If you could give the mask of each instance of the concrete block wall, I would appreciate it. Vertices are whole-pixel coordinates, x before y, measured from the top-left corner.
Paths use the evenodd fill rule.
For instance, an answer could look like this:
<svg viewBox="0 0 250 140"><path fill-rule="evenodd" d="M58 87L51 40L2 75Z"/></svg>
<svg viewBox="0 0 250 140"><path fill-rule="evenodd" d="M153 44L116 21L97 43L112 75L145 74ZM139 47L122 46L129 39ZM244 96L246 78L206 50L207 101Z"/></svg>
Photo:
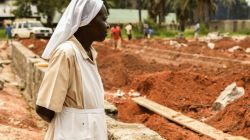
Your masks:
<svg viewBox="0 0 250 140"><path fill-rule="evenodd" d="M216 31L233 32L243 32L247 30L250 30L250 20L215 20L211 21L209 27L211 31Z"/></svg>
<svg viewBox="0 0 250 140"><path fill-rule="evenodd" d="M35 101L37 93L38 90L43 77L45 72L46 68L41 67L37 67L35 64L37 63L46 62L37 55L35 54L31 51L23 46L18 42L13 42L12 47L12 63L15 73L19 76L24 89L24 92L23 92L25 96L28 100Z"/></svg>
<svg viewBox="0 0 250 140"><path fill-rule="evenodd" d="M20 78L24 89L23 93L26 98L27 99L31 102L31 106L34 107L34 105L39 87L44 75L46 68L42 67L39 67L35 64L40 63L42 63L47 62L31 51L18 42L13 42L12 47L12 62L13 68L15 72ZM118 121L114 119L107 115L108 133L109 140L163 140L160 135L141 124L133 124L123 123ZM112 114L111 117L114 113L118 113L116 107L111 104L107 102L105 102L105 110L108 114Z"/></svg>

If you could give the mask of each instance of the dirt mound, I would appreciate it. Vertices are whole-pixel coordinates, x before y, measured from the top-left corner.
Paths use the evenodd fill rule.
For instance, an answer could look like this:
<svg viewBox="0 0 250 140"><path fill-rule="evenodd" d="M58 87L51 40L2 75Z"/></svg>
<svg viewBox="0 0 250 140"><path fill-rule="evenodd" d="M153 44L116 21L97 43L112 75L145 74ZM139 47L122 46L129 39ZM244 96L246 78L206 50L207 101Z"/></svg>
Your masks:
<svg viewBox="0 0 250 140"><path fill-rule="evenodd" d="M250 109L249 111L250 103L250 77L249 73L243 73L243 75L241 79L239 77L238 84L238 85L243 86L245 89L245 95L238 100L237 100L233 103L229 105L223 110L217 114L216 113L215 117L210 120L209 120L206 122L221 130L235 135L240 135L245 137L250 138Z"/></svg>
<svg viewBox="0 0 250 140"><path fill-rule="evenodd" d="M250 104L250 97L248 92L247 95L246 95L232 104L229 105L226 109L222 111L218 114L212 119L208 121L208 123L221 130L224 132L229 133L236 135L244 136L245 137L250 138L250 112L249 108Z"/></svg>
<svg viewBox="0 0 250 140"><path fill-rule="evenodd" d="M135 78L131 85L131 89L132 88L147 96L150 99L161 104L182 112L187 114L195 118L200 119L203 117L210 116L209 110L207 111L212 104L215 99L218 95L221 89L222 85L216 82L218 78L212 78L205 75L200 74L196 73L182 71L178 72L165 71L162 72L144 75Z"/></svg>
<svg viewBox="0 0 250 140"><path fill-rule="evenodd" d="M215 49L225 49L223 50L231 48L238 45L238 43L231 38L229 37L225 37L221 39L214 42L215 44Z"/></svg>
<svg viewBox="0 0 250 140"><path fill-rule="evenodd" d="M126 100L121 104L116 104L117 107L119 111L118 112L118 119L124 122L131 123L142 123L146 126L155 131L159 133L163 138L168 139L197 139L206 140L210 138L208 138L203 136L199 136L195 133L189 130L181 128L183 126L179 126L158 115L155 114L150 111L143 108L137 105L137 104L130 100Z"/></svg>
<svg viewBox="0 0 250 140"><path fill-rule="evenodd" d="M158 64L157 64L153 61L149 63L143 60L138 56L131 54L127 53L123 53L120 51L116 51L111 49L107 47L98 47L97 49L98 53L98 57L97 62L98 60L98 65L102 79L103 79L104 85L106 90L109 90L113 88L120 88L129 84L130 84L134 76L139 75L146 73L150 73L154 72L161 71L165 68L165 66Z"/></svg>
<svg viewBox="0 0 250 140"><path fill-rule="evenodd" d="M34 53L39 55L40 56L41 56L48 42L48 40L42 39L23 39L19 41L26 47L33 51Z"/></svg>
<svg viewBox="0 0 250 140"><path fill-rule="evenodd" d="M246 37L246 38L242 40L239 42L239 46L243 48L250 48L250 37Z"/></svg>
<svg viewBox="0 0 250 140"><path fill-rule="evenodd" d="M174 72L168 71L160 72L138 76L132 81L131 88L138 91L148 98L156 102L181 112L191 117L199 120L203 120L210 117L215 113L211 111L212 104L219 95L220 92L225 89L226 86L235 81L236 81L238 86L242 86L245 88L246 96L227 107L224 111L220 113L213 119L209 121L209 124L234 135L241 135L249 138L250 113L247 109L250 102L249 98L250 84L250 78L249 71L242 72L242 70L234 71L222 74L219 76L208 76L204 74L183 70L185 71ZM125 121L139 122L143 123L147 126L156 131L166 138L176 137L177 134L170 136L162 132L166 129L160 129L159 122L155 121L155 122L148 120L154 120L155 116L147 115L152 113L145 114L145 112L140 114L139 107L129 102L127 102L122 105L119 105L118 119ZM176 124L174 127L170 128L171 124L165 120L162 122L159 116L155 118L161 122L161 128L168 128L175 132L181 133L184 131L176 130ZM138 111L134 113L132 110ZM134 118L129 120L129 117ZM185 137L185 134L180 137Z"/></svg>
<svg viewBox="0 0 250 140"><path fill-rule="evenodd" d="M200 48L208 46L207 45L207 43L206 42L194 41L190 41L188 44L189 47Z"/></svg>
<svg viewBox="0 0 250 140"><path fill-rule="evenodd" d="M206 120L215 114L211 110L211 108L213 103L220 93L227 86L233 82L237 82L238 86L244 86L246 95L228 106L221 112L217 114L211 119L206 122L217 128L235 135L241 135L250 139L249 131L250 121L250 115L249 108L250 102L249 98L250 88L250 71L248 67L233 65L225 69L221 69L213 67L208 68L192 66L192 64L180 65L175 67L158 64L154 61L147 62L137 55L125 50L121 51L117 50L112 50L111 43L107 42L103 46L99 44L95 47L98 52L98 66L104 84L105 90L114 90L120 88L128 90L133 89L140 92L144 96L156 102L166 106L198 120ZM158 132L162 136L167 139L208 139L181 127L147 110L140 107L129 99L126 95L124 98L115 103L118 109L118 119L127 122L139 122ZM243 42L247 45L248 38L239 43L238 43L230 38L224 38L215 42L216 48L215 50L209 50L206 46L205 42L189 42L187 47L181 50L194 53L203 53L207 55L216 56L216 54L225 56L230 54L222 51L231 48ZM131 44L138 48L146 44L147 46L160 48L159 42L152 40L137 40L133 42L124 42L125 46ZM187 41L180 41L180 43L187 43ZM158 52L153 55L160 55ZM237 59L239 56L235 56ZM227 57L232 57L231 55Z"/></svg>
<svg viewBox="0 0 250 140"><path fill-rule="evenodd" d="M164 118L158 115L155 115L155 114L147 118L147 120L144 124L148 127L158 132L160 132L161 136L166 139L175 140L191 139L194 140L210 140L210 138L208 138L205 136L200 136L193 132L189 130L185 129L184 130L181 126L175 125L176 124L170 122Z"/></svg>
<svg viewBox="0 0 250 140"><path fill-rule="evenodd" d="M174 39L173 40L173 41L177 41L179 43L185 43L183 44L189 43L187 42L189 41L184 38L176 38Z"/></svg>

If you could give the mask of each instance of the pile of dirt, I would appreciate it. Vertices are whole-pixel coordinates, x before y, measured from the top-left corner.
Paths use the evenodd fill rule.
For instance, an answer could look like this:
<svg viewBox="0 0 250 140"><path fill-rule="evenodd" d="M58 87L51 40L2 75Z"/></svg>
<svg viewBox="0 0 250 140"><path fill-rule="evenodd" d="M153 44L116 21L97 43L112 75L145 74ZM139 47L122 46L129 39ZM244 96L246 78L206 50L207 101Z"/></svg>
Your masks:
<svg viewBox="0 0 250 140"><path fill-rule="evenodd" d="M245 91L245 95L238 100L229 105L223 110L217 114L212 119L207 121L207 123L225 132L246 137L246 138L250 138L250 109L249 111L250 103L250 78L249 71L247 72L242 72L242 74L241 78L237 77L239 80L238 85L244 87Z"/></svg>
<svg viewBox="0 0 250 140"><path fill-rule="evenodd" d="M188 44L189 47L200 48L208 46L207 45L207 43L206 42L198 41L192 41L188 42Z"/></svg>
<svg viewBox="0 0 250 140"><path fill-rule="evenodd" d="M214 115L215 112L211 110L213 103L219 95L222 90L227 86L233 82L237 82L237 85L242 86L245 88L247 94L249 94L250 89L249 80L245 77L248 77L250 72L247 67L235 65L228 68L227 69L199 67L186 64L187 65L180 65L176 67L160 65L155 62L152 64L146 62L136 55L124 52L111 50L110 47L96 47L99 54L98 63L100 72L104 82L105 89L109 90L115 88L122 88L126 93L126 90L133 89L140 92L144 96L156 102L169 107L173 109L198 120L204 121ZM112 102L118 107L118 119L125 122L132 122L142 123L148 127L158 132L162 136L167 139L191 139L189 138L198 139L209 139L206 137L201 137L191 131L183 129L183 128L147 110L140 107L133 102L127 94L123 98L115 99L118 102ZM222 130L230 129L227 125L221 126L223 124L234 124L233 118L237 117L239 112L231 112L230 109L225 112L230 112L230 115L225 116L222 112L220 120L221 122L216 125L215 119L207 121L212 125ZM247 125L246 125L237 131L228 132L234 135L241 135L250 138L248 131ZM247 120L243 120L244 124L248 124ZM235 106L235 109L239 109L240 106ZM241 113L245 109L239 110ZM241 106L246 103L240 103ZM224 120L221 118L225 118L229 118ZM110 102L115 101L111 99ZM228 122L231 118L232 120Z"/></svg>
<svg viewBox="0 0 250 140"><path fill-rule="evenodd" d="M23 39L19 41L26 47L33 51L34 53L39 55L40 56L41 56L48 42L48 40L42 39Z"/></svg>
<svg viewBox="0 0 250 140"><path fill-rule="evenodd" d="M179 43L184 43L184 44L188 43L188 40L184 38L175 38L177 39L173 39L173 41L177 41Z"/></svg>
<svg viewBox="0 0 250 140"><path fill-rule="evenodd" d="M215 49L221 49L225 50L233 47L238 45L238 43L236 41L229 37L225 37L221 39L214 42L215 44Z"/></svg>
<svg viewBox="0 0 250 140"><path fill-rule="evenodd" d="M246 37L246 38L242 40L239 42L239 46L246 49L246 48L250 48L250 37Z"/></svg>
<svg viewBox="0 0 250 140"><path fill-rule="evenodd" d="M113 50L108 47L97 47L98 54L98 58L97 60L100 73L103 80L105 89L108 90L114 89L121 88L131 83L132 80L134 76L143 74L147 73L151 73L159 71L162 71L165 67L164 65L158 64L154 61L151 61L150 63L143 60L139 57L133 54L125 53L120 52L122 51Z"/></svg>
<svg viewBox="0 0 250 140"><path fill-rule="evenodd" d="M249 98L250 88L250 71L248 67L239 66L237 65L228 67L227 69L209 67L211 68L192 66L192 64L181 65L174 67L172 66L159 64L154 61L147 62L134 52L123 50L112 50L111 44L105 41L104 45L95 44L98 54L98 67L106 90L126 89L125 90L133 89L140 92L144 96L158 103L166 106L198 120L207 120L208 123L217 128L234 135L241 135L245 137L250 138L249 130L250 122L249 118L250 114L249 109L250 102ZM127 94L124 98L118 99L122 102L114 102L118 109L118 119L127 122L136 122L141 123L158 132L162 136L167 139L209 139L208 137L200 136L193 132L171 122L147 110L140 107L132 101ZM237 82L238 85L245 87L245 96L234 102L227 107L221 112L214 115L215 112L211 111L212 105L223 89L233 82ZM228 55L228 53L217 50L226 50L239 44L230 38L224 38L221 40L215 41L216 49L208 51L208 47L201 47L206 44L203 42L191 42L183 51L200 53L223 56L223 57ZM125 45L127 45L135 43L136 47L140 47L145 45L145 43L150 47L154 47L161 48L159 44L153 40L135 40L137 41L125 42ZM152 51L152 55L160 55L159 53L155 54ZM111 103L114 100L110 99ZM234 57L238 57L236 54Z"/></svg>
<svg viewBox="0 0 250 140"><path fill-rule="evenodd" d="M249 111L250 104L250 100L249 91L245 96L231 104L213 118L207 122L209 124L223 131L223 132L230 133L236 135L243 136L247 138L250 138L250 109Z"/></svg>
<svg viewBox="0 0 250 140"><path fill-rule="evenodd" d="M238 83L236 84L245 88L246 95L229 106L224 111L219 113L214 119L207 121L213 126L217 127L217 128L234 135L241 135L250 139L249 130L249 115L250 113L247 109L250 102L249 98L250 84L250 80L249 71L242 72L243 70L229 73L218 76L209 76L199 73L194 73L191 71L182 71L176 72L166 71L138 76L132 81L131 88L140 92L144 96L156 102L181 112L191 117L201 121L205 120L211 117L214 113L211 108L213 103L219 95L220 92L225 89L225 87L235 81ZM117 104L119 109L118 118L123 121L132 122L138 122L142 123L161 134L163 136L168 139L177 135L167 136L165 137L166 133L164 129L158 129L159 122L148 121L156 117L150 113L144 113L148 111L145 111L137 110L141 107L137 107L134 103L126 102L122 104ZM164 119L161 123L161 128L169 127L170 123ZM172 132L176 128L171 128ZM175 130L180 133L183 131ZM131 111L135 109L135 112ZM160 118L156 114L157 118Z"/></svg>
<svg viewBox="0 0 250 140"><path fill-rule="evenodd" d="M225 86L223 84L225 83L218 82L216 81L221 80L214 77L209 77L205 75L197 73L193 73L192 71L181 71L177 72L166 71L162 72L143 75L135 78L131 84L131 88L142 93L142 95L156 102L169 107L175 110L179 111L197 119L202 119L202 117L207 117L211 115L209 111L208 111L212 104L215 100L219 93Z"/></svg>
<svg viewBox="0 0 250 140"><path fill-rule="evenodd" d="M149 128L159 133L163 138L168 139L193 139L210 140L210 139L204 136L200 136L190 130L186 129L183 129L183 127L175 124L165 118L155 114L154 113L139 106L137 104L130 100L126 100L121 103L117 103L116 105L119 111L118 112L118 119L121 121L129 123L141 123L148 127Z"/></svg>

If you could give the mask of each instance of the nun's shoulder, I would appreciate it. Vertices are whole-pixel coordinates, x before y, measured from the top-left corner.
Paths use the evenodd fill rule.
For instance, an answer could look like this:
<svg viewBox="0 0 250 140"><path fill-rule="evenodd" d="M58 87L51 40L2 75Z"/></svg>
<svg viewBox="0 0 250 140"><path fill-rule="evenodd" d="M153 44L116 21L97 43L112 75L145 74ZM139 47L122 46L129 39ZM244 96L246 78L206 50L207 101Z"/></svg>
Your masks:
<svg viewBox="0 0 250 140"><path fill-rule="evenodd" d="M55 49L54 53L57 54L63 54L69 57L75 56L75 52L73 47L75 47L71 44L73 43L65 42L63 43L62 43Z"/></svg>

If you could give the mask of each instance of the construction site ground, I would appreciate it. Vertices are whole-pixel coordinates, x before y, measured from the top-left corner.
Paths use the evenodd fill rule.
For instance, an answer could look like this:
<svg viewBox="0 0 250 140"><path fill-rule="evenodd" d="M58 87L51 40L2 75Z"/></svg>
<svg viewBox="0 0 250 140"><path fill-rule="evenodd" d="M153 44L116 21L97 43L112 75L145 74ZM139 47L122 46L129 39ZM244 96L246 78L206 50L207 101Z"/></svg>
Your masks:
<svg viewBox="0 0 250 140"><path fill-rule="evenodd" d="M0 41L0 62L6 62L10 61L10 63L1 63L0 70L0 76L1 88L4 88L0 92L0 139L3 140L42 140L47 124L43 121L36 115L34 111L28 104L28 103L22 95L20 91L20 79L13 73L11 65L10 47L7 45L6 41ZM4 85L1 84L4 83Z"/></svg>
<svg viewBox="0 0 250 140"><path fill-rule="evenodd" d="M118 109L117 119L121 121L130 123L134 122L141 123L160 134L163 138L172 140L191 139L207 140L211 138L188 129L148 110L134 103L129 95L129 91L133 90L139 92L141 96L145 97L153 101L200 121L212 126L226 133L244 137L250 139L250 102L249 98L250 90L250 54L247 49L250 48L250 38L233 38L227 37L217 40L212 40L208 43L205 39L199 41L191 39L152 39L148 40L144 39L132 40L133 41L123 40L122 47L118 49L112 48L112 41L108 39L102 43L95 43L94 46L98 52L98 66L104 85L106 92L106 99L114 104ZM16 88L6 86L2 91L0 103L9 101L9 109L5 109L1 106L1 116L0 121L2 128L13 132L10 133L0 130L0 135L7 134L14 137L27 133L34 134L35 138L41 137L41 134L46 126L46 124L42 124L37 116L33 118L34 112L27 115L22 112L33 112L17 92ZM212 106L222 90L235 81L238 86L245 88L245 95L231 103L223 109L219 111L213 111ZM26 39L19 41L25 46L40 56L48 40L41 39L35 40ZM117 90L122 91L126 94L122 96L116 96ZM18 108L13 106L17 103L10 100L20 99L20 104L18 104ZM20 121L19 114L22 116L24 121ZM21 128L24 133L17 133ZM6 49L1 49L1 53L4 53ZM15 119L21 122L15 124ZM24 125L20 125L24 122L29 122ZM8 120L13 117L14 121ZM3 67L8 68L9 66Z"/></svg>

